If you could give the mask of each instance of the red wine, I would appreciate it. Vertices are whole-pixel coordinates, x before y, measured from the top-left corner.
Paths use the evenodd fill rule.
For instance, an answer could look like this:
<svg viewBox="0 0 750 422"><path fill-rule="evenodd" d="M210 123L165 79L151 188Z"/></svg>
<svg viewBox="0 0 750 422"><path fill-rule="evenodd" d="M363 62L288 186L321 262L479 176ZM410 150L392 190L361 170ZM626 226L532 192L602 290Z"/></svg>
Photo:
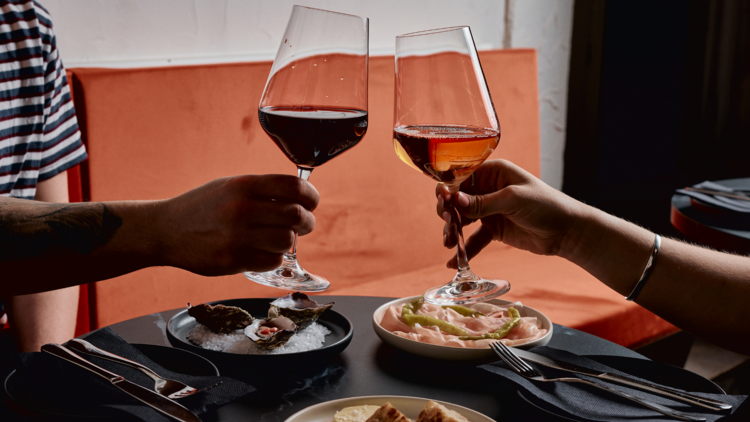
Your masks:
<svg viewBox="0 0 750 422"><path fill-rule="evenodd" d="M357 144L362 138L367 130L368 116L366 111L342 109L275 107L264 107L259 110L259 119L262 127L290 160L299 166L310 168L319 166Z"/></svg>
<svg viewBox="0 0 750 422"><path fill-rule="evenodd" d="M394 129L394 147L399 158L410 166L440 182L450 185L458 185L472 174L489 156L498 144L500 133L494 130L457 126L403 126Z"/></svg>

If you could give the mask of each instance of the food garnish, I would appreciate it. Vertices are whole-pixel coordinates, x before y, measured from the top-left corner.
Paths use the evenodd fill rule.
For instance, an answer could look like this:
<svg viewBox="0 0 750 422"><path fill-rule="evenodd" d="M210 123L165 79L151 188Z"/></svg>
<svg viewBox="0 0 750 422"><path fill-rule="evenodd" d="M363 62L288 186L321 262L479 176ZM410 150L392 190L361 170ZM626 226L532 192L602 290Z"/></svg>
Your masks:
<svg viewBox="0 0 750 422"><path fill-rule="evenodd" d="M509 307L496 305L488 302L477 303L470 305L457 307L449 306L439 306L427 303L420 297L403 304L392 305L387 308L379 323L382 328L398 336L419 342L437 345L464 348L489 348L490 343L499 340L510 346L532 342L547 334L547 330L542 328L541 321L535 317L524 315L523 305L517 302Z"/></svg>
<svg viewBox="0 0 750 422"><path fill-rule="evenodd" d="M406 324L413 328L417 324L424 326L434 326L447 333L459 336L469 336L469 333L458 327L445 321L432 317L424 315L416 315L415 312L419 310L424 303L424 297L422 296L412 302L406 304L402 307L401 317Z"/></svg>
<svg viewBox="0 0 750 422"><path fill-rule="evenodd" d="M517 326L521 319L519 312L513 307L509 307L508 311L510 318L512 319L508 321L496 331L491 333L486 333L481 336L460 336L459 339L462 340L478 340L487 339L498 340L506 336L513 328Z"/></svg>
<svg viewBox="0 0 750 422"><path fill-rule="evenodd" d="M291 319L281 316L273 318L258 319L244 330L245 334L254 342L265 349L276 349L286 344L289 340L297 331L297 325Z"/></svg>

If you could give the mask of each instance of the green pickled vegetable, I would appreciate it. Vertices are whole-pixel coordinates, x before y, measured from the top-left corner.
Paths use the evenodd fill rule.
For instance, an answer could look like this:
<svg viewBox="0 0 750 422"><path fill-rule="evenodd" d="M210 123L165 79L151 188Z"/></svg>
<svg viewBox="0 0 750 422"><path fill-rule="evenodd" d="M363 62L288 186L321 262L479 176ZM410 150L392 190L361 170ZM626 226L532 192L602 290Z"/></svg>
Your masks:
<svg viewBox="0 0 750 422"><path fill-rule="evenodd" d="M467 336L469 333L462 329L454 325L442 320L424 315L417 315L414 313L420 309L424 302L424 298L420 297L414 301L406 304L402 308L401 318L404 322L411 327L413 327L417 324L424 326L436 326L442 331L446 333L458 336Z"/></svg>
<svg viewBox="0 0 750 422"><path fill-rule="evenodd" d="M420 297L411 302L408 303L403 306L402 311L402 317L405 312L408 312L412 314L419 310L422 306L424 303L424 298L425 297L421 296Z"/></svg>
<svg viewBox="0 0 750 422"><path fill-rule="evenodd" d="M462 340L478 340L489 339L498 340L506 336L513 328L517 326L521 319L519 312L513 307L509 307L508 312L511 319L504 324L499 329L492 333L486 333L481 336L460 336L459 339Z"/></svg>
<svg viewBox="0 0 750 422"><path fill-rule="evenodd" d="M448 308L452 309L458 313L463 316L475 317L480 316L486 316L482 312L473 310L469 308L463 306L457 305L446 305L441 307L444 309Z"/></svg>

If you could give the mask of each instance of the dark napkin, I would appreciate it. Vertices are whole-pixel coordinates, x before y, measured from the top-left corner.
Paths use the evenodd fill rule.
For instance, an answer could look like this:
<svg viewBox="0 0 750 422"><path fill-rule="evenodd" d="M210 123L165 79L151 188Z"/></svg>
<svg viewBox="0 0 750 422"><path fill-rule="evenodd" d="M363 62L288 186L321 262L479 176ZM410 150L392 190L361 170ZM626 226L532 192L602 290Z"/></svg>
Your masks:
<svg viewBox="0 0 750 422"><path fill-rule="evenodd" d="M522 377L509 368L503 361L480 366L480 368L501 376L514 383L519 390L534 403L560 416L589 421L649 421L672 420L671 418L623 398L594 387L579 384L559 382L542 382L532 381ZM734 396L718 394L693 393L700 396L719 400L733 405L731 412L727 411L720 412L674 400L616 383L610 383L597 378L568 372L530 363L548 378L571 377L578 377L605 384L631 394L678 410L705 417L709 421L717 421L737 411L738 407L744 402L747 396ZM631 377L636 379L643 380L592 360L562 350L546 347L538 347L529 351L557 360L564 361L583 367ZM640 361L634 358L631 365L638 365ZM657 373L653 380L647 380L656 384ZM678 385L668 385L676 389Z"/></svg>
<svg viewBox="0 0 750 422"><path fill-rule="evenodd" d="M106 380L78 366L46 353L35 352L18 354L16 372L13 376L13 389L18 396L29 396L41 405L35 410L66 415L126 416L131 419L136 418L146 421L172 422L173 420L123 392ZM230 378L215 376L192 376L172 372L155 363L107 327L89 335L86 340L102 349L145 365L164 377L180 381L199 389L222 383L213 388L178 400L181 405L200 415L255 391L252 386ZM138 369L85 354L76 354L130 381L153 391L154 381Z"/></svg>
<svg viewBox="0 0 750 422"><path fill-rule="evenodd" d="M683 189L677 189L676 192L680 194L686 195L699 200L712 206L725 210L741 213L750 214L750 201L746 201L738 199L716 195L712 195ZM694 188L706 189L739 195L740 196L748 196L744 193L714 182L706 181L692 186Z"/></svg>

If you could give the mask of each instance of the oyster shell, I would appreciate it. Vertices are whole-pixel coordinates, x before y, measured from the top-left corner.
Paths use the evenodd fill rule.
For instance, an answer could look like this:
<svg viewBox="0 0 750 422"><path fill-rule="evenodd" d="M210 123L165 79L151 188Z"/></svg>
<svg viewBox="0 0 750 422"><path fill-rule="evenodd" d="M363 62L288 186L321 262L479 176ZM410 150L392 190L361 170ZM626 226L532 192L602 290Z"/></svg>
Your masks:
<svg viewBox="0 0 750 422"><path fill-rule="evenodd" d="M278 317L265 319L257 319L252 324L245 328L244 332L253 342L266 349L276 349L286 344L291 337L297 330L297 326L291 319L281 316Z"/></svg>
<svg viewBox="0 0 750 422"><path fill-rule="evenodd" d="M305 328L318 319L321 314L332 307L334 302L323 305L319 304L301 292L296 292L274 300L270 305L270 308L268 313L269 317L283 316L288 318L298 325L300 330Z"/></svg>
<svg viewBox="0 0 750 422"><path fill-rule="evenodd" d="M197 320L197 322L205 326L215 333L229 333L235 330L244 328L253 323L254 319L249 313L242 309L237 307L218 304L214 306L207 304L192 306L188 303L188 314Z"/></svg>

